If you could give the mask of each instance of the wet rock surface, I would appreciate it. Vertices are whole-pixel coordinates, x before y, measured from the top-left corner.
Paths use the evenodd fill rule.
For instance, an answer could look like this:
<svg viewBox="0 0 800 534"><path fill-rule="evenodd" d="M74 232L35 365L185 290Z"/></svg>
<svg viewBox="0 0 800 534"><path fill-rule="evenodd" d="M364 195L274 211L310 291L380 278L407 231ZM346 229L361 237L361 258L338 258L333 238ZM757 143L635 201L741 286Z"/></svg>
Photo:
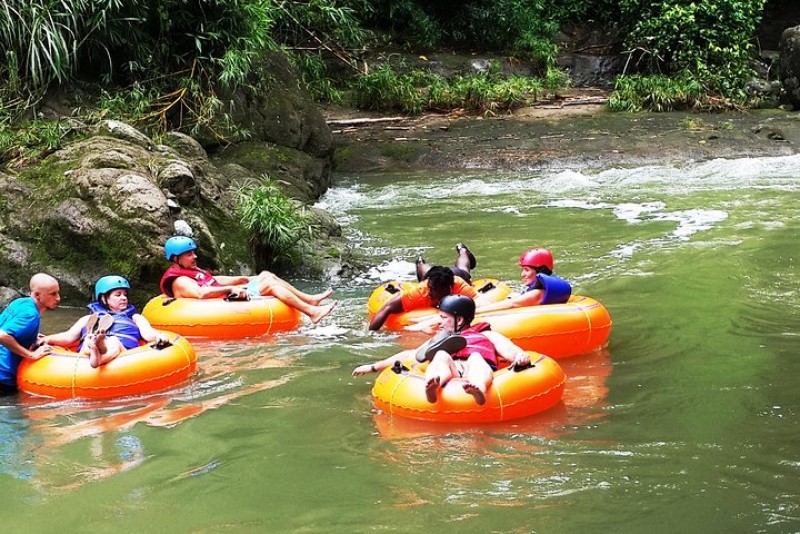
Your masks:
<svg viewBox="0 0 800 534"><path fill-rule="evenodd" d="M614 165L633 165L727 158L794 155L800 146L800 114L780 109L754 110L745 112L706 114L685 112L657 113L616 113L608 111L601 101L604 93L583 91L536 107L519 109L512 114L488 118L454 115L427 115L415 118L385 117L328 109L327 116L336 141L335 170L344 173L418 168L443 169L496 169L519 170L538 168L593 168ZM356 122L360 116L373 122Z"/></svg>

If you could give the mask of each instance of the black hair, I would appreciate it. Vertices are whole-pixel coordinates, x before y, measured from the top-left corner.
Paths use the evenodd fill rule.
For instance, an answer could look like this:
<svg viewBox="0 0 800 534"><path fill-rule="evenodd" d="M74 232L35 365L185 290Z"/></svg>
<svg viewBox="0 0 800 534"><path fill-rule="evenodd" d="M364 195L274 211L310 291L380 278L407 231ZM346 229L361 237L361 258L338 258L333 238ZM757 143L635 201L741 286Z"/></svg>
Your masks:
<svg viewBox="0 0 800 534"><path fill-rule="evenodd" d="M534 271L535 270L537 274L544 274L550 276L552 275L552 270L543 264L542 266L534 267Z"/></svg>
<svg viewBox="0 0 800 534"><path fill-rule="evenodd" d="M424 276L424 280L429 280L429 286L440 293L449 294L454 281L454 274L448 267L438 266L432 266Z"/></svg>

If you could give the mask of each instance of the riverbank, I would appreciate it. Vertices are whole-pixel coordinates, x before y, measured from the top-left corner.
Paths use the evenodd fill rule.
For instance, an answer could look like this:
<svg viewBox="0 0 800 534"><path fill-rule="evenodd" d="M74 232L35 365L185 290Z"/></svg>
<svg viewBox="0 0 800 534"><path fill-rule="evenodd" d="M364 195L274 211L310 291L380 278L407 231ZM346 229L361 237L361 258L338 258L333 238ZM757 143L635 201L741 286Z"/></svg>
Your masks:
<svg viewBox="0 0 800 534"><path fill-rule="evenodd" d="M422 168L431 169L492 169L521 170L546 167L592 168L613 165L623 166L720 158L794 155L800 146L800 114L782 109L753 110L712 114L684 112L654 113L617 113L608 111L604 104L606 95L602 90L572 90L552 100L517 110L511 114L491 117L471 116L462 113L430 114L414 117L359 112L355 110L324 109L323 113L333 133L336 150L334 169L340 172L357 172Z"/></svg>

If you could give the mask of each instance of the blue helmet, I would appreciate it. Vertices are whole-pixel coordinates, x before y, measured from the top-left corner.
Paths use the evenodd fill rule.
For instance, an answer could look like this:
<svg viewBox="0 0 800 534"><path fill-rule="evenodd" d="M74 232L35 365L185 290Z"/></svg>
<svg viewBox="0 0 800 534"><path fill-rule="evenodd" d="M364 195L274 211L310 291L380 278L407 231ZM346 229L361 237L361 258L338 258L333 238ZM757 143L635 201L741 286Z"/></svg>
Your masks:
<svg viewBox="0 0 800 534"><path fill-rule="evenodd" d="M116 289L123 289L130 290L130 283L123 277L115 275L110 275L100 278L95 285L95 299L99 301L100 296Z"/></svg>
<svg viewBox="0 0 800 534"><path fill-rule="evenodd" d="M178 256L188 251L196 250L198 248L196 243L193 239L183 236L174 236L167 240L164 246L165 255L167 260L171 260L172 256Z"/></svg>

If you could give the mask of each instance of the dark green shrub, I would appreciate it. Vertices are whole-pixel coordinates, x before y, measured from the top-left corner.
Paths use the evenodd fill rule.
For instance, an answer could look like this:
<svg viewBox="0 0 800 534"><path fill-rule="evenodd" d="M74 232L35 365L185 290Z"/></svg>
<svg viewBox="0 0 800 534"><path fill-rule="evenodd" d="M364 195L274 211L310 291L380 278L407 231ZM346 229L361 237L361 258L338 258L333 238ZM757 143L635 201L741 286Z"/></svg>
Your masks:
<svg viewBox="0 0 800 534"><path fill-rule="evenodd" d="M644 72L673 76L686 72L705 86L707 92L717 93L729 99L742 102L747 98L745 84L754 73L748 63L754 52L752 39L764 7L765 0L706 0L699 2L692 0L620 0L623 20L631 21L631 30L625 42L631 51L630 67Z"/></svg>

